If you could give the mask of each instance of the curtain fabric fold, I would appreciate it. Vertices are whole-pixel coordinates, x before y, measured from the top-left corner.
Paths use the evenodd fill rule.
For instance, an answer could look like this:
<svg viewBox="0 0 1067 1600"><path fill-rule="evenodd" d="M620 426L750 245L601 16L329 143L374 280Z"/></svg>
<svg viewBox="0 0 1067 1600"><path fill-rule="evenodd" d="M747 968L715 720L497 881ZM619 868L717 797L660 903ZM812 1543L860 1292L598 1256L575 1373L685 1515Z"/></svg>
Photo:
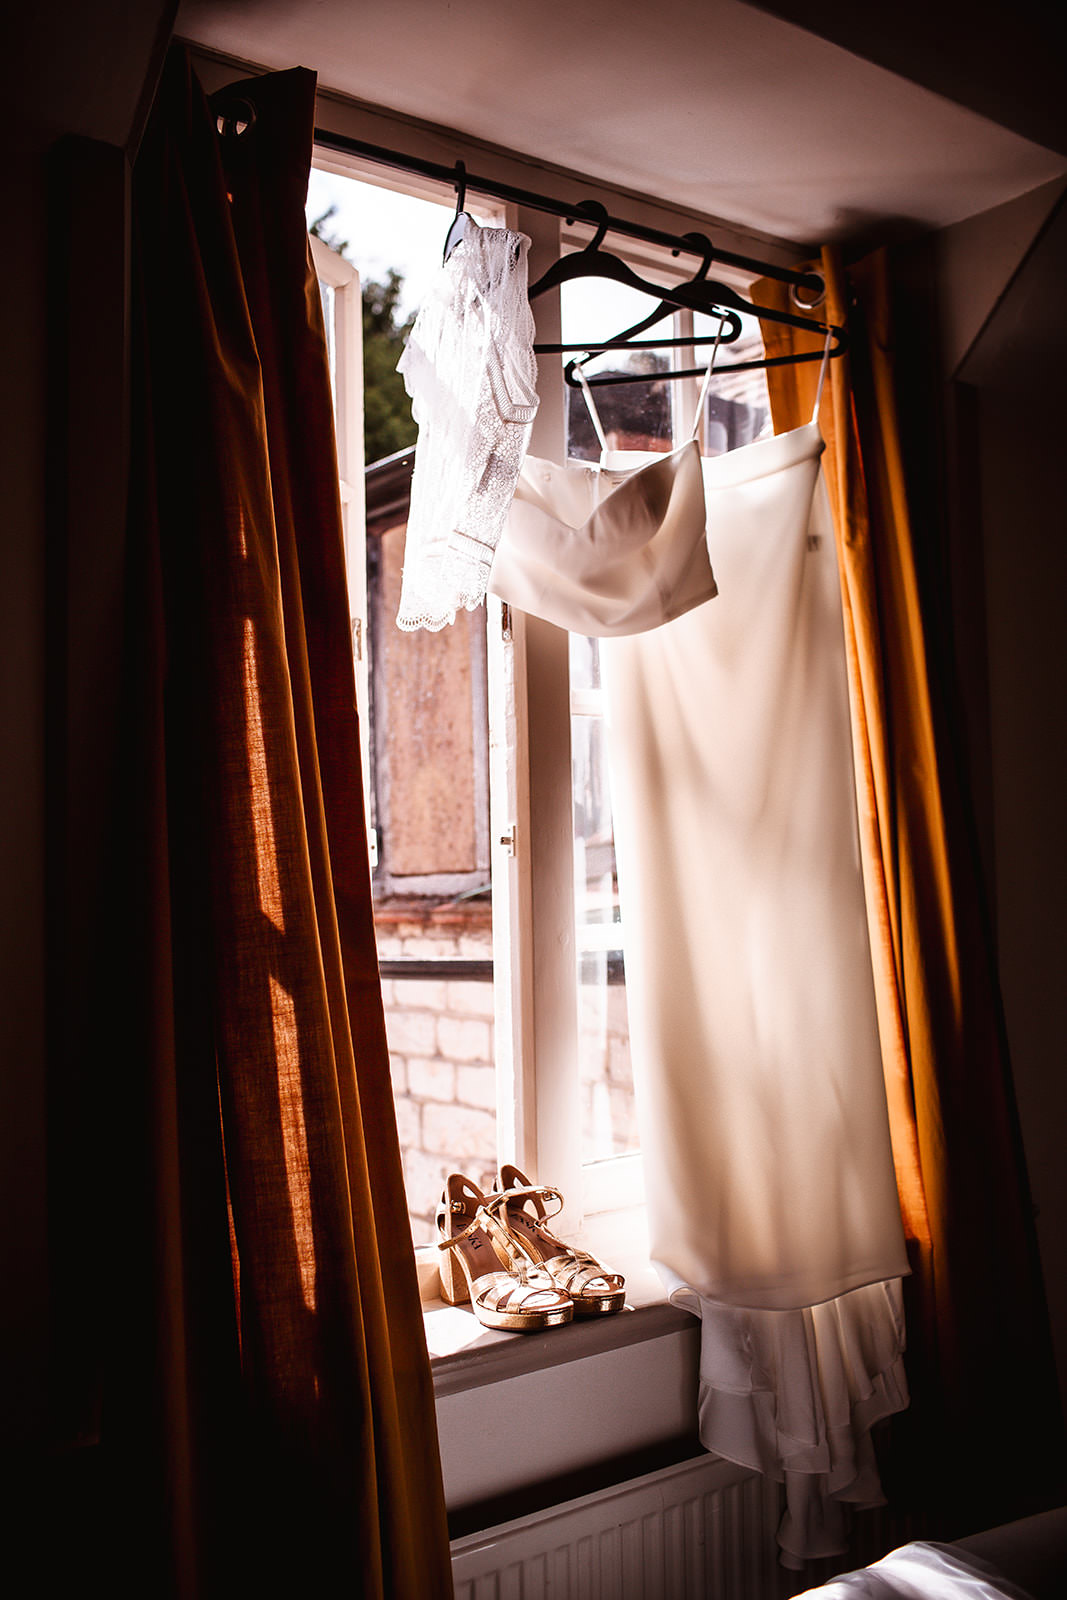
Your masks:
<svg viewBox="0 0 1067 1600"><path fill-rule="evenodd" d="M844 271L837 251L826 250L819 265L828 284L825 317L850 329L850 353L831 363L821 420L842 590L864 879L897 1186L913 1272L906 1285L913 1412L895 1432L906 1441L900 1459L902 1499L924 1482L930 1500L974 1526L1034 1508L1027 1498L1053 1483L1061 1425L1032 1217L1001 1022L992 949L979 887L966 794L942 736L929 598L921 594L914 540L937 536L932 507L924 507L919 532L909 508L894 371L889 258L882 250ZM817 369L815 363L767 370L776 430L793 428L809 413ZM787 354L799 346L794 330L768 323L763 330L768 355ZM783 287L765 280L752 290L756 302L788 310Z"/></svg>
<svg viewBox="0 0 1067 1600"><path fill-rule="evenodd" d="M132 1496L141 1594L308 1593L330 1581L365 1596L449 1596L451 1583L432 1394L395 1126L374 938L326 342L303 221L316 85L303 69L249 80L209 105L182 51L172 52L135 172L133 450L124 660L126 769L116 807L114 942L132 999L115 1026L117 1074L107 1090L116 1127L110 1217L131 1213L132 1250L113 1273L102 1429L105 1453ZM246 128L220 136L217 111Z"/></svg>

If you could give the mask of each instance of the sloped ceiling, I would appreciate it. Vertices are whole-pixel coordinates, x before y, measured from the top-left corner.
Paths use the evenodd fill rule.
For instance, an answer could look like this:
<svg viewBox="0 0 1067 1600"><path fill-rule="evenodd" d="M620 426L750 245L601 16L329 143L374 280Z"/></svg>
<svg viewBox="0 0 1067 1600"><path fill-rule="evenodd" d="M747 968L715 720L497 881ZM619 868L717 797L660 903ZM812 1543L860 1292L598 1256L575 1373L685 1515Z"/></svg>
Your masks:
<svg viewBox="0 0 1067 1600"><path fill-rule="evenodd" d="M1062 0L1014 0L1009 10L1000 0L892 0L892 4L865 4L852 0L750 0L757 8L798 25L993 120L1039 144L1067 156L1067 98L1064 69L1067 62L1067 7Z"/></svg>
<svg viewBox="0 0 1067 1600"><path fill-rule="evenodd" d="M643 0L538 0L534 5L498 0L382 0L371 8L344 0L182 0L176 32L220 52L272 68L300 65L316 69L321 86L575 171L800 243L944 226L1027 192L1067 171L1067 159L961 105L776 16L734 0L673 0L668 14Z"/></svg>

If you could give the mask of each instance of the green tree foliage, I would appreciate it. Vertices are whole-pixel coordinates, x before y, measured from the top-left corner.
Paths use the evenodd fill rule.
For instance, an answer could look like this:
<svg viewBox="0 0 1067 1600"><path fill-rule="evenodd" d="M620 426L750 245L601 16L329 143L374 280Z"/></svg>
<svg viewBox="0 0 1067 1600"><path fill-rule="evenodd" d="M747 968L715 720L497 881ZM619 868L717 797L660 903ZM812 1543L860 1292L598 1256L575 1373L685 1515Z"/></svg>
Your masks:
<svg viewBox="0 0 1067 1600"><path fill-rule="evenodd" d="M343 240L335 233L327 230L327 226L336 214L337 210L336 205L332 205L311 223L308 231L323 242L330 249L342 256L347 258L349 243L348 239Z"/></svg>
<svg viewBox="0 0 1067 1600"><path fill-rule="evenodd" d="M391 268L384 284L368 281L363 287L364 391L364 432L366 459L368 464L415 444L417 429L411 415L410 400L396 367L414 318L398 322L397 307L403 279Z"/></svg>
<svg viewBox="0 0 1067 1600"><path fill-rule="evenodd" d="M398 304L404 281L396 269L389 269L385 283L368 281L362 285L362 310L364 353L364 442L366 463L370 464L414 444L417 431L411 415L410 402L396 366L414 318L399 321ZM347 254L350 244L328 229L337 207L332 206L313 222L309 231L342 256Z"/></svg>

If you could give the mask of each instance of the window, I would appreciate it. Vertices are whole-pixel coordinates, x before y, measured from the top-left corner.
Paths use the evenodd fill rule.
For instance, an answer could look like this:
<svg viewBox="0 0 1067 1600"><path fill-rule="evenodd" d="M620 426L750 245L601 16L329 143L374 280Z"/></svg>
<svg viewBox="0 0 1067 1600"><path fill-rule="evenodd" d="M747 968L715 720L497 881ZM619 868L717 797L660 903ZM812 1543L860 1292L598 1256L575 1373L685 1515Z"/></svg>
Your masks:
<svg viewBox="0 0 1067 1600"><path fill-rule="evenodd" d="M375 906L400 1134L415 1243L433 1241L433 1210L446 1171L463 1170L485 1187L499 1161L510 1161L563 1190L567 1204L561 1223L574 1230L584 1217L641 1203L642 1178L628 1040L624 971L597 643L508 611L493 599L439 634L400 634L395 618L412 452L401 450L367 466L366 556L355 535L349 540L354 646L361 674L368 812L376 831ZM594 393L612 447L668 451L690 434L700 379L600 387ZM650 310L644 295L604 280L575 280L536 304L540 338L591 339L614 335ZM564 384L560 357L540 359L541 405L531 446L534 455L594 458L599 449L581 392ZM763 373L716 378L702 417L706 454L737 446L770 428ZM360 363L349 355L358 322L338 320L356 273L316 240L316 261L330 255L332 278L320 267L332 338L339 430L357 414L352 400L341 405ZM452 206L406 198L410 258L435 270ZM583 236L541 213L519 211L507 219L532 237L531 276ZM608 352L588 369L664 371L707 361L710 344L691 349ZM633 252L638 270L664 283L686 271L665 252ZM338 200L340 178L313 175L309 220ZM714 330L714 320L680 312L660 325L666 338ZM342 232L369 231L357 220L369 186L349 183L354 198ZM743 334L759 345L758 324Z"/></svg>

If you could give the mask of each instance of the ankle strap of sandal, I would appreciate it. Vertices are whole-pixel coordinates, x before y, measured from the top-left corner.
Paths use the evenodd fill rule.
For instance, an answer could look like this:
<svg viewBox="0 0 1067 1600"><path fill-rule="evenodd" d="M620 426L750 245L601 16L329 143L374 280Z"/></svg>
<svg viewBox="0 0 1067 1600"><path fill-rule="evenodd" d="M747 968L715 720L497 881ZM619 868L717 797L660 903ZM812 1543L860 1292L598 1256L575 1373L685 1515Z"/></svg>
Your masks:
<svg viewBox="0 0 1067 1600"><path fill-rule="evenodd" d="M455 1248L477 1231L485 1231L499 1256L502 1252L508 1270L525 1284L529 1267L537 1264L505 1226L496 1217L486 1204L479 1207L472 1221L460 1231L438 1242L438 1250L447 1250ZM457 1204L455 1209L464 1209Z"/></svg>
<svg viewBox="0 0 1067 1600"><path fill-rule="evenodd" d="M486 1197L484 1205L494 1211L503 1210L514 1201L521 1205L528 1199L533 1199L540 1221L558 1215L564 1204L562 1193L558 1190L549 1186L539 1185L527 1185L514 1187ZM549 1212L546 1202L555 1201L554 1209Z"/></svg>
<svg viewBox="0 0 1067 1600"><path fill-rule="evenodd" d="M453 1249L483 1226L481 1219L481 1207L470 1222L464 1229L438 1241L437 1248L441 1250ZM451 1210L456 1211L461 1211L465 1209L460 1203L454 1202Z"/></svg>

